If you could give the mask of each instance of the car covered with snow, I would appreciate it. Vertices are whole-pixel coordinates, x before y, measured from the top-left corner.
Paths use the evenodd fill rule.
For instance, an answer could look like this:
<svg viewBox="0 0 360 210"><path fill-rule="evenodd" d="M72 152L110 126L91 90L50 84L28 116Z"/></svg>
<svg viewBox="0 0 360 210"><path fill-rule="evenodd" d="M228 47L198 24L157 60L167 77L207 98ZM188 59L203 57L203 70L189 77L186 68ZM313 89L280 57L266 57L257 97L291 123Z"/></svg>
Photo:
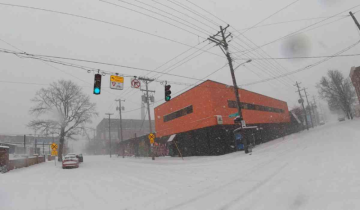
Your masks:
<svg viewBox="0 0 360 210"><path fill-rule="evenodd" d="M65 156L62 162L62 167L63 169L68 168L78 168L79 166L79 159L77 158L75 154L69 154Z"/></svg>
<svg viewBox="0 0 360 210"><path fill-rule="evenodd" d="M80 163L83 162L83 155L81 154L70 153L66 155L71 155L76 156L76 159L77 157Z"/></svg>

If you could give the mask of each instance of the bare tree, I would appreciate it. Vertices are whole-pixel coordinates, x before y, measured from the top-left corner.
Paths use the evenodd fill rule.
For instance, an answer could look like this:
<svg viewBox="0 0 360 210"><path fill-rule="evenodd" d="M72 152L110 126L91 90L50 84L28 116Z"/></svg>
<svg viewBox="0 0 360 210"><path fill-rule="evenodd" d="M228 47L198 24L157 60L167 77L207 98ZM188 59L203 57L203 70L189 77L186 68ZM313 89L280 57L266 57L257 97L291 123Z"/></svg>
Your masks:
<svg viewBox="0 0 360 210"><path fill-rule="evenodd" d="M91 123L92 117L97 116L96 107L95 103L91 103L89 95L85 95L80 87L71 81L60 80L51 84L50 87L40 89L32 100L32 102L36 105L30 109L30 113L34 114L37 119L31 121L28 125L30 127L38 130L42 133L58 132L60 141L58 156L59 161L61 161L65 139L73 139L83 131L86 123ZM38 118L43 117L43 120Z"/></svg>
<svg viewBox="0 0 360 210"><path fill-rule="evenodd" d="M355 96L355 92L353 87L349 78L345 79L341 73L337 70L328 70L328 77L323 77L317 87L321 98L325 99L328 103L329 107L331 111L335 111L342 110L346 115L349 119L353 119L352 113L351 111L351 107L354 103L356 99Z"/></svg>

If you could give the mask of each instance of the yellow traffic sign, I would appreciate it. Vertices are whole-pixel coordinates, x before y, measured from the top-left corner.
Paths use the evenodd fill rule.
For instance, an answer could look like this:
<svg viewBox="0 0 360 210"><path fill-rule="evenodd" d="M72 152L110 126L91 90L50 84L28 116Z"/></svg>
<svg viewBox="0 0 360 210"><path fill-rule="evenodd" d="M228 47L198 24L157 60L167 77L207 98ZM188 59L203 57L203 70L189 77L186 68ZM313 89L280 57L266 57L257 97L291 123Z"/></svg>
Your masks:
<svg viewBox="0 0 360 210"><path fill-rule="evenodd" d="M52 150L51 152L51 156L57 156L58 154L59 153L55 150Z"/></svg>
<svg viewBox="0 0 360 210"><path fill-rule="evenodd" d="M154 139L150 139L150 144L154 144Z"/></svg>
<svg viewBox="0 0 360 210"><path fill-rule="evenodd" d="M58 145L55 143L54 142L51 146L51 148L54 152L55 151L58 149Z"/></svg>
<svg viewBox="0 0 360 210"><path fill-rule="evenodd" d="M111 82L115 82L124 83L124 77L117 76L113 75L111 75L110 80Z"/></svg>
<svg viewBox="0 0 360 210"><path fill-rule="evenodd" d="M151 132L148 136L149 140L154 140L155 139L155 135L152 133Z"/></svg>

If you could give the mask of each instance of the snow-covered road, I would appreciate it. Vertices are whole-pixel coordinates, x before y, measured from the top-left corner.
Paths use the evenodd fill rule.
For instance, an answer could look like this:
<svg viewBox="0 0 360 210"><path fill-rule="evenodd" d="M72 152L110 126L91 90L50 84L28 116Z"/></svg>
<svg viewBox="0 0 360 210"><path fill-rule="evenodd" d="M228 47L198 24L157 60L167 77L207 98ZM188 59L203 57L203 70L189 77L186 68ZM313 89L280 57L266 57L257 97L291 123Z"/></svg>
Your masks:
<svg viewBox="0 0 360 210"><path fill-rule="evenodd" d="M78 169L68 170L61 169L59 163L56 168L53 161L22 169L14 170L5 174L0 174L0 210L53 210L66 209L71 210L148 209L161 210L196 209L243 210L272 209L276 210L305 209L309 210L330 209L338 210L343 209L360 209L360 120L354 120L322 126L258 146L253 151L253 155L246 155L242 152L216 157L193 157L183 160L176 158L158 158L155 162L148 158L122 158L103 156L84 156L84 162Z"/></svg>

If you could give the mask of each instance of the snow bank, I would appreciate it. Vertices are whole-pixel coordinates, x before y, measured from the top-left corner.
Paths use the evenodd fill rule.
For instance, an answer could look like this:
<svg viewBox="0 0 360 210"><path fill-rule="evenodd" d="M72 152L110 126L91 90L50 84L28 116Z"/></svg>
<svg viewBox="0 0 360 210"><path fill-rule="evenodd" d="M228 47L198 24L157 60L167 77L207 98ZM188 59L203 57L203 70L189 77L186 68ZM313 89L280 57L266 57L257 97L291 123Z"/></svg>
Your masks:
<svg viewBox="0 0 360 210"><path fill-rule="evenodd" d="M61 163L48 162L31 167L12 171L5 174L0 174L0 199L1 209L53 210L60 209L74 210L123 209L171 210L186 209L228 210L249 209L253 210L266 209L286 210L293 209L305 209L356 210L360 209L360 139L360 120L329 124L273 141L254 147L252 155L246 155L241 152L215 157L189 157L184 159L167 157L158 158L154 161L149 158L128 158L101 156L85 156L85 162L77 169L65 170L61 169Z"/></svg>

